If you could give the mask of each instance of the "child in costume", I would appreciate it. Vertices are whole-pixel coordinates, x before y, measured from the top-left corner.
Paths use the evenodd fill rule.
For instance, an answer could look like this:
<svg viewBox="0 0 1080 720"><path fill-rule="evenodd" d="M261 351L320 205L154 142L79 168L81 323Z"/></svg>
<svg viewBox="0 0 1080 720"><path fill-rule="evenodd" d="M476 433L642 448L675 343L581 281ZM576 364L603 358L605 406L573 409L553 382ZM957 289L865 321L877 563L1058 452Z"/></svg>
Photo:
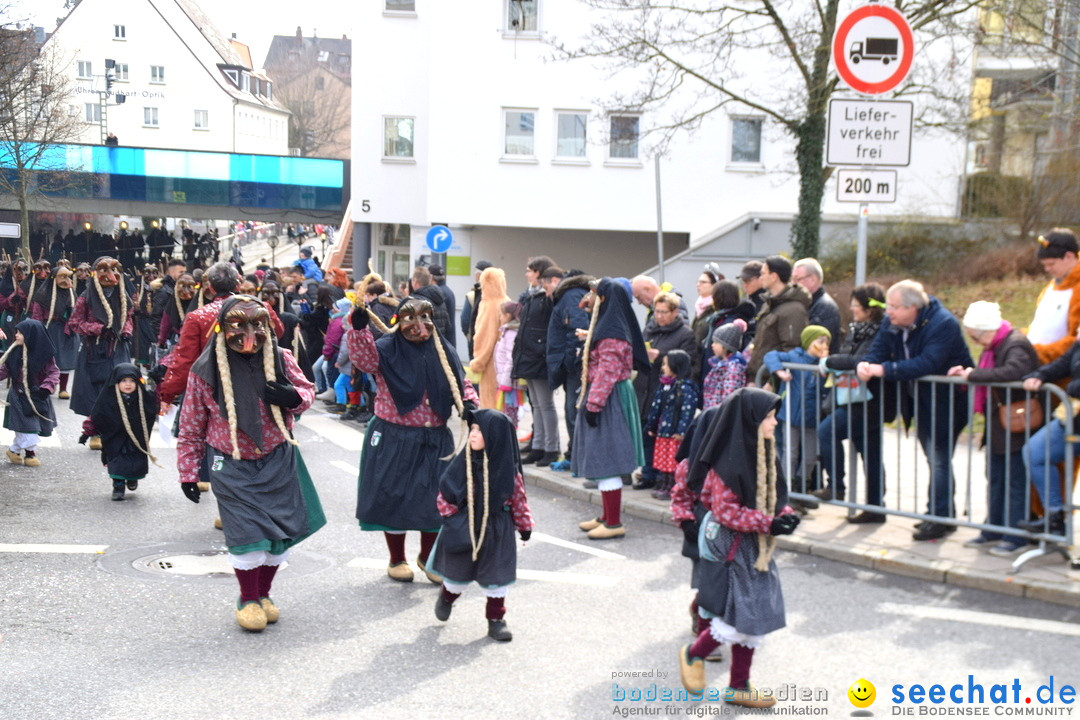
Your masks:
<svg viewBox="0 0 1080 720"><path fill-rule="evenodd" d="M518 408L523 404L524 394L521 388L517 387L511 375L513 363L513 348L518 333L521 304L508 300L501 305L501 324L499 330L499 337L494 350L494 365L498 390L496 408L506 414L516 428L518 424Z"/></svg>
<svg viewBox="0 0 1080 720"><path fill-rule="evenodd" d="M278 620L280 613L270 596L271 585L280 564L286 560L290 548L326 524L320 501L291 433L294 417L311 406L315 386L303 376L290 351L277 348L267 308L252 296L234 295L221 304L212 336L190 370L181 411L177 450L179 478L184 495L193 502L199 502L200 465L213 487L231 563L241 588L235 618L245 630L260 631Z"/></svg>
<svg viewBox="0 0 1080 720"><path fill-rule="evenodd" d="M509 418L496 410L482 409L472 413L467 445L451 462L440 478L440 489L437 501L439 510L444 519L433 553L431 570L443 578L442 587L435 608L435 616L442 621L448 620L454 603L471 581L477 581L487 597L486 613L489 637L502 642L513 640L504 618L508 586L516 580L516 555L515 528L523 542L529 539L534 525L527 502L515 429Z"/></svg>
<svg viewBox="0 0 1080 720"><path fill-rule="evenodd" d="M2 426L14 432L14 439L6 453L10 463L32 467L41 466L35 453L41 436L50 436L57 423L50 395L56 388L59 378L59 371L54 360L54 350L44 326L36 320L27 319L15 325L12 343L0 358L0 380L9 379L9 386Z"/></svg>
<svg viewBox="0 0 1080 720"><path fill-rule="evenodd" d="M148 474L148 459L157 462L149 450L149 438L157 417L159 406L155 393L147 390L139 368L131 363L124 363L114 368L110 377L82 426L81 444L90 436L100 436L102 444L102 464L106 465L112 484L112 501L123 501L126 490L135 491L138 487L138 481Z"/></svg>
<svg viewBox="0 0 1080 720"><path fill-rule="evenodd" d="M792 533L800 519L787 504L787 486L775 456L774 441L781 399L771 392L754 388L745 388L735 391L719 409L707 427L700 427L701 439L688 460L687 487L700 489L699 502L709 510L703 519L698 543L701 556L698 595L699 614L710 621L694 642L678 651L682 685L693 694L705 691L705 660L723 641L732 644L730 683L722 698L727 702L748 707L770 707L776 703L771 691L756 691L748 684L753 653L765 635L785 626L785 612L778 572L772 557L778 536Z"/></svg>
<svg viewBox="0 0 1080 720"><path fill-rule="evenodd" d="M698 407L699 391L691 376L693 368L690 356L683 350L671 350L664 357L661 364L660 386L654 396L645 425L645 430L655 439L652 466L657 472L657 483L651 495L657 499L668 500L674 482L673 477L676 467L676 452L692 421Z"/></svg>
<svg viewBox="0 0 1080 720"><path fill-rule="evenodd" d="M720 405L726 397L736 390L746 385L746 370L747 360L741 349L747 323L739 317L732 322L722 325L713 331L711 342L713 357L708 358L706 362L707 373L703 381L702 396L702 408L706 409Z"/></svg>

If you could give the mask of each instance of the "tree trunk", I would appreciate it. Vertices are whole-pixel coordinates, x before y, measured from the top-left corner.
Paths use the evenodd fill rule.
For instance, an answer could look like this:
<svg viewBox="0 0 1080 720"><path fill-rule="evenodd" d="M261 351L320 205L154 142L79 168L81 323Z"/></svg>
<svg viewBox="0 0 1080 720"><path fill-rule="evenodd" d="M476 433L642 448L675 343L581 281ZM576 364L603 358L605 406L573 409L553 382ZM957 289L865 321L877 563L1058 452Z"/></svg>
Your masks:
<svg viewBox="0 0 1080 720"><path fill-rule="evenodd" d="M821 207L824 193L825 175L823 168L825 125L825 116L807 117L795 130L797 142L796 156L800 179L798 213L791 231L791 242L794 259L819 256L820 242Z"/></svg>
<svg viewBox="0 0 1080 720"><path fill-rule="evenodd" d="M21 169L17 170L16 192L20 213L20 252L24 258L31 258L30 247L29 216L27 198L27 186L24 174L26 170Z"/></svg>

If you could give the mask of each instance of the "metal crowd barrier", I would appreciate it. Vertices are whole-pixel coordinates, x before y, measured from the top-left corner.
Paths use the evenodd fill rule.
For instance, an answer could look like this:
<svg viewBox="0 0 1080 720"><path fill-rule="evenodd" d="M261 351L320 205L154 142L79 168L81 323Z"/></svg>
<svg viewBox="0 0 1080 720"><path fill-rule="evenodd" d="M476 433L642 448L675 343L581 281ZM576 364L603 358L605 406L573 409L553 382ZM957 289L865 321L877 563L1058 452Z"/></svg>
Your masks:
<svg viewBox="0 0 1080 720"><path fill-rule="evenodd" d="M1080 435L1073 433L1074 408L1070 398L1060 387L1045 382L1037 393L1024 391L1021 382L969 383L957 377L927 376L909 382L911 427L906 430L901 411L905 387L899 382L875 384L881 394L893 393L897 409L894 421L885 421L885 396L838 406L838 387L822 388L825 382L817 365L783 363L792 374L792 381L780 383L785 418L778 429L778 448L792 498L807 506L819 501L848 508L850 517L857 512L879 513L1024 539L1036 546L1020 553L1012 563L1010 574L1038 556L1059 553L1069 562L1074 535L1073 519L1074 445L1080 449ZM1033 481L1039 484L1044 509L1055 464L1047 464L1040 476L1033 478L1022 447L1006 432L1004 447L995 446L986 424L990 422L991 392L1003 392L1005 405L1030 399L1042 403L1044 424L1031 428L1030 416L1025 416L1024 445L1050 455L1050 433L1038 431L1052 422L1062 422L1064 429L1063 474L1064 533L1051 533L1049 512L1043 513L1041 533L1028 532L1001 522L990 523L988 460L998 454L1004 497L1001 518L1017 514L1022 521L1032 518ZM813 419L793 426L792 400L812 390L811 379L816 378L823 402L813 402ZM928 432L924 434L918 426L921 389L927 385L934 410L930 412ZM974 387L987 387L987 417L980 419L974 412ZM821 447L831 439L840 452L827 452L822 458ZM836 478L846 469L844 495L838 493ZM769 371L763 367L757 378L758 387L765 387ZM808 449L812 455L796 465L795 454ZM1022 494L1014 474L1018 470L1024 474ZM809 494L817 488L831 487L832 493ZM818 429L831 414L832 420L819 434ZM867 468L876 486L868 486ZM962 472L956 473L956 461L963 463ZM1009 491L1015 481L1017 486L1010 500ZM947 427L938 427L944 415ZM846 451L846 464L838 458ZM1063 421L1054 418L1054 407ZM986 447L979 447L985 433ZM849 398L856 388L848 388Z"/></svg>

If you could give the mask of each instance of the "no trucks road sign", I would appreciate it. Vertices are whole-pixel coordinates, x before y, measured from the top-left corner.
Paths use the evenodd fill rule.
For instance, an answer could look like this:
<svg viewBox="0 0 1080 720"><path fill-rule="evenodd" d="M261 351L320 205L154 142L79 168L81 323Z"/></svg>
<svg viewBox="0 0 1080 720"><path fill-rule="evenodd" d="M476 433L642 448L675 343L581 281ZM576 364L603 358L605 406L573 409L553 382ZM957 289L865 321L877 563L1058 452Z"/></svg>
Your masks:
<svg viewBox="0 0 1080 720"><path fill-rule="evenodd" d="M878 95L894 90L906 78L911 67L915 52L913 34L905 17L893 7L881 4L872 4L856 8L838 23L832 42L832 55L835 68L842 81L855 92L866 95Z"/></svg>

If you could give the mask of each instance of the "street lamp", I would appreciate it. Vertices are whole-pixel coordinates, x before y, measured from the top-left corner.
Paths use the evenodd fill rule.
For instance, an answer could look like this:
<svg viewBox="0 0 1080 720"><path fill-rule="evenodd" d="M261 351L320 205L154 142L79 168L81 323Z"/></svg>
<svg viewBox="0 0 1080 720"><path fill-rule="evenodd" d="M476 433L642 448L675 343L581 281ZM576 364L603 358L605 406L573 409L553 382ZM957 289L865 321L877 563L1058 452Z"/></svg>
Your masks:
<svg viewBox="0 0 1080 720"><path fill-rule="evenodd" d="M127 221L121 221L119 224L119 228L122 230L127 230L129 226Z"/></svg>
<svg viewBox="0 0 1080 720"><path fill-rule="evenodd" d="M92 230L92 223L89 221L85 221L83 224L84 231L88 232Z"/></svg>

